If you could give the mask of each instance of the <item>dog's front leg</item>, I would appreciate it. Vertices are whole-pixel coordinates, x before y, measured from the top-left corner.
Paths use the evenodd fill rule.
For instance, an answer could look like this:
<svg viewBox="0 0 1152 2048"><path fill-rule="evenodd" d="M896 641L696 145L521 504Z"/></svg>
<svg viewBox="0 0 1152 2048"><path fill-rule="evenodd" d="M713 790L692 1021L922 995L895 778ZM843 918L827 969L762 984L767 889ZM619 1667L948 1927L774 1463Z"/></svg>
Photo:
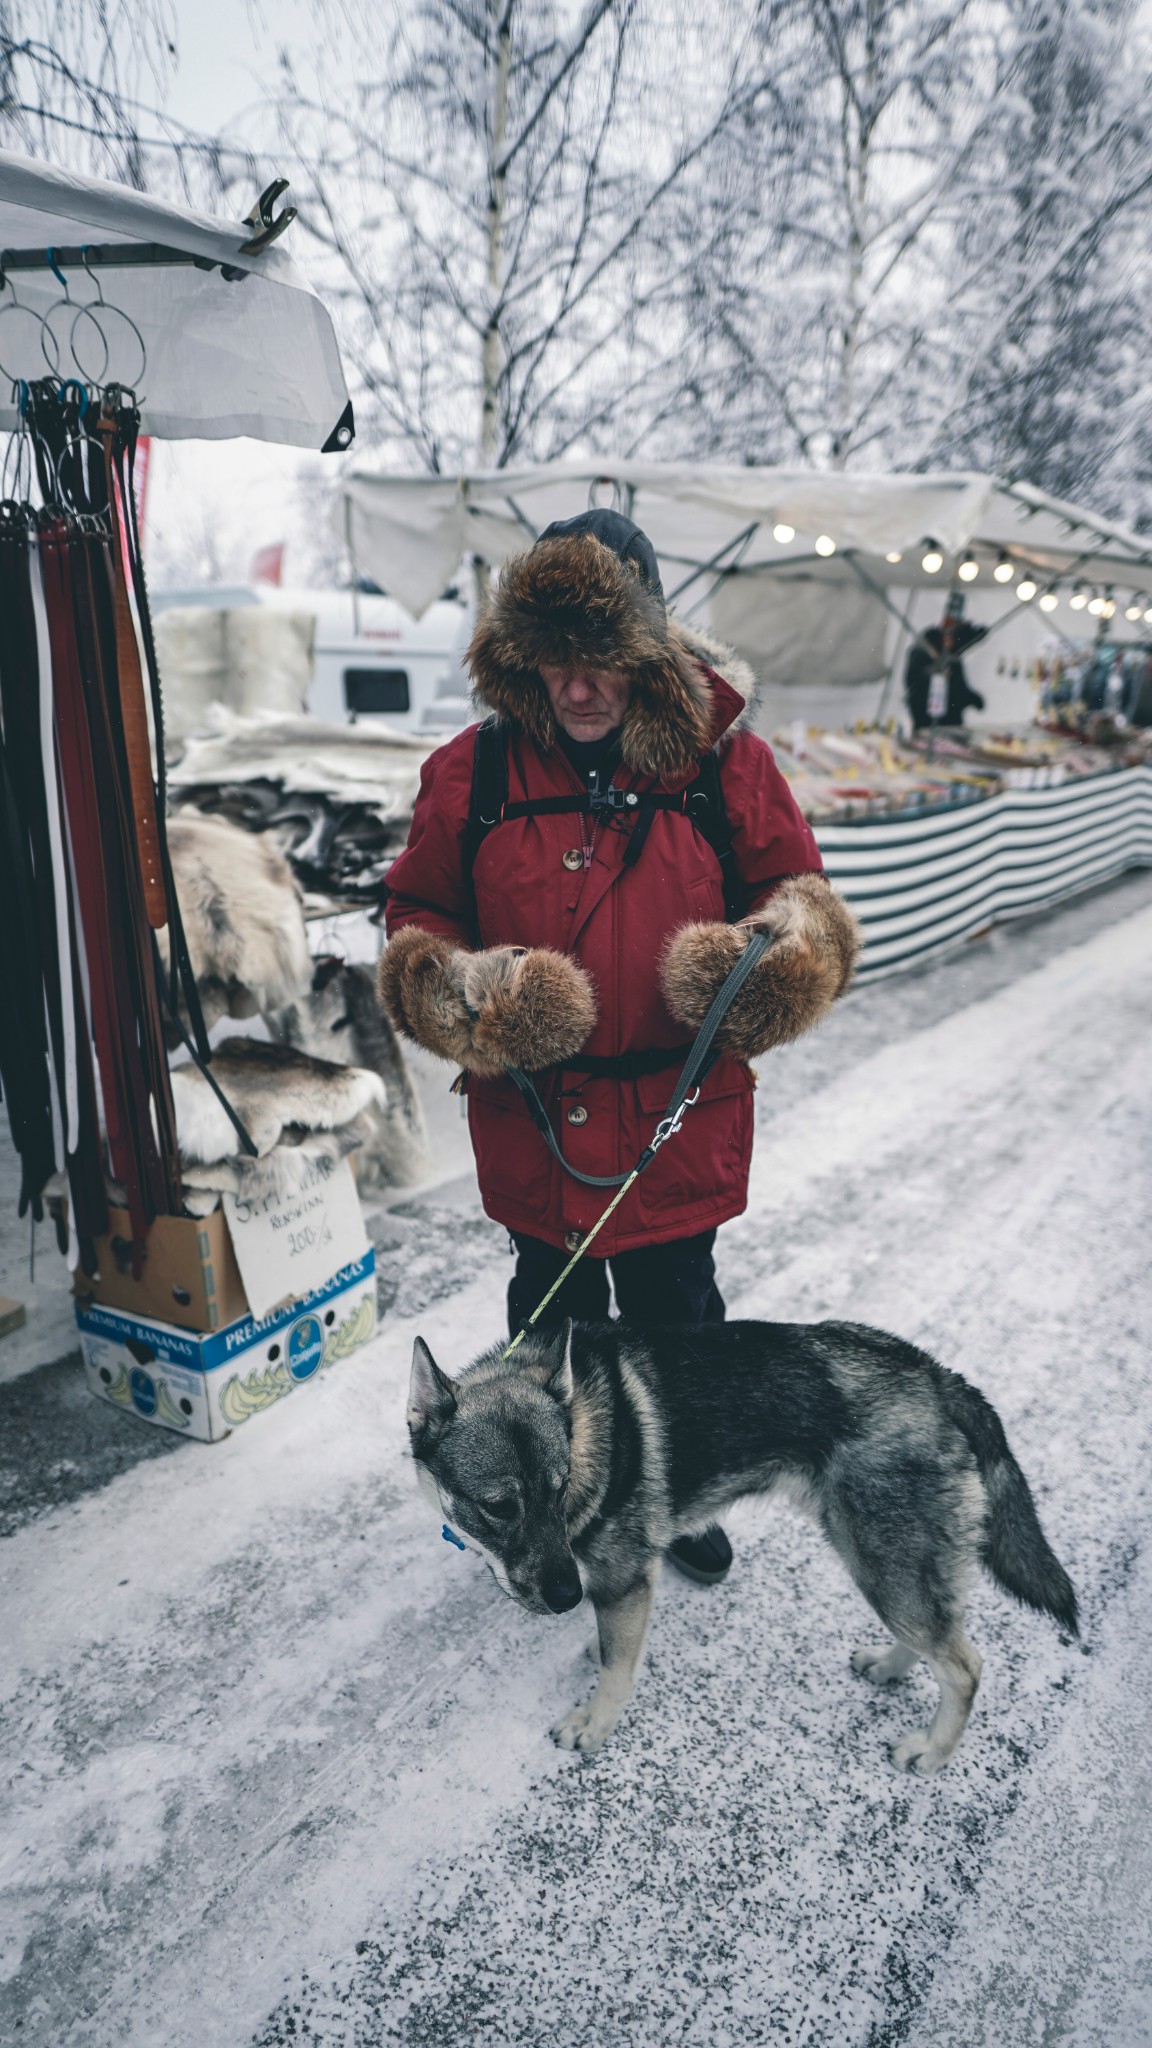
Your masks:
<svg viewBox="0 0 1152 2048"><path fill-rule="evenodd" d="M610 1735L634 1688L648 1630L659 1563L655 1562L643 1579L620 1599L608 1604L595 1604L600 1650L600 1674L595 1692L587 1703L576 1707L550 1731L559 1746L588 1753L598 1750Z"/></svg>

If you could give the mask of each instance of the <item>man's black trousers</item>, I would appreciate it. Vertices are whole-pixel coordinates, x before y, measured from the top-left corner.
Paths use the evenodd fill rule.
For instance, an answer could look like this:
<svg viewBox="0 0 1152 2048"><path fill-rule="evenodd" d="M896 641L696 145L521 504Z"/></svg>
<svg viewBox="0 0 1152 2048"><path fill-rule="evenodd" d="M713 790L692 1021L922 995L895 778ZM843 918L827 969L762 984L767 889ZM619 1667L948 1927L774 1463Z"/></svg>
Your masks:
<svg viewBox="0 0 1152 2048"><path fill-rule="evenodd" d="M619 1320L632 1325L677 1325L723 1322L726 1306L716 1285L713 1253L714 1229L693 1238L636 1249L606 1260L585 1255L533 1328L555 1328L568 1316L580 1321L606 1321L610 1314L609 1267ZM571 1254L520 1233L512 1233L518 1261L508 1292L509 1331L514 1336L567 1264Z"/></svg>

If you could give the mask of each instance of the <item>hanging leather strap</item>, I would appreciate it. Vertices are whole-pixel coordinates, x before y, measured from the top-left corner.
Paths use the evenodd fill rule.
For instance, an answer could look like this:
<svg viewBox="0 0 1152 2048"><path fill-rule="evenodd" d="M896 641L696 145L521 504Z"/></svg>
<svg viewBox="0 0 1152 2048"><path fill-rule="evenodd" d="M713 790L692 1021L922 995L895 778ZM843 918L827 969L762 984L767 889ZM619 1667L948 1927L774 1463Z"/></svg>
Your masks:
<svg viewBox="0 0 1152 2048"><path fill-rule="evenodd" d="M117 431L116 417L105 409L100 417L110 514L109 532L120 706L146 912L152 929L160 930L170 922L161 858L152 759L139 648L130 605L122 551L122 534L114 486L113 441Z"/></svg>

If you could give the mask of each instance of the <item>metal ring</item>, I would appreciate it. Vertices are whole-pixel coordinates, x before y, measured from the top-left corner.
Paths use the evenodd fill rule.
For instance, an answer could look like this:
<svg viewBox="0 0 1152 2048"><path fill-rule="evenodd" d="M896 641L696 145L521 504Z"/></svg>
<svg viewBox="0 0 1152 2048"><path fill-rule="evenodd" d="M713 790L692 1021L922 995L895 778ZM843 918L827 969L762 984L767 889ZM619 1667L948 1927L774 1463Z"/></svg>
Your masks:
<svg viewBox="0 0 1152 2048"><path fill-rule="evenodd" d="M8 304L0 304L0 320L13 313L22 313L39 327L41 323L41 316L32 308L19 301L14 296ZM0 375L13 385L24 380L24 372L10 368L0 358ZM42 334L36 338L42 343Z"/></svg>
<svg viewBox="0 0 1152 2048"><path fill-rule="evenodd" d="M52 302L43 314L39 315L41 332L40 337L41 353L51 376L58 378L62 375L61 358L63 344L57 338L51 323L54 315L62 308L75 309L75 303L66 292L63 296ZM48 340L51 340L53 353L49 353Z"/></svg>
<svg viewBox="0 0 1152 2048"><path fill-rule="evenodd" d="M130 376L116 368L113 349L105 332L104 339L109 351L109 361L106 365L104 375L109 381L120 385L134 394L146 371L148 358L146 345L142 333L134 319L120 307L101 298L100 310L105 319L114 315L129 329L140 355L139 367L133 366L134 374ZM90 306L83 309L94 319L94 315Z"/></svg>
<svg viewBox="0 0 1152 2048"><path fill-rule="evenodd" d="M92 387L99 387L104 383L109 364L109 346L107 337L93 308L97 303L103 311L109 310L100 299L78 308L73 320L69 338L69 349L72 361L84 383ZM103 350L103 359L99 370L92 369L79 355L76 340L76 330L81 320L89 320L95 329Z"/></svg>

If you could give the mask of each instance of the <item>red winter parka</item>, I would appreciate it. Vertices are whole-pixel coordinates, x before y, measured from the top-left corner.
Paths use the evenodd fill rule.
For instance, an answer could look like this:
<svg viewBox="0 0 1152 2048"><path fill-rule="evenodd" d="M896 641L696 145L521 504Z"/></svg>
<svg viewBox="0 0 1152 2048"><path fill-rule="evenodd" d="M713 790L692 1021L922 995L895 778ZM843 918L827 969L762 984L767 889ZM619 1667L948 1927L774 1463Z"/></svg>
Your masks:
<svg viewBox="0 0 1152 2048"><path fill-rule="evenodd" d="M465 854L476 727L437 749L424 766L407 848L392 866L387 917L389 939L416 926L463 949L513 946L550 949L580 962L591 981L598 1016L580 1050L599 1056L683 1045L694 1033L668 1007L660 967L674 934L698 924L713 932L726 918L719 860L686 815L657 809L638 862L625 868L628 826L571 813L507 819L482 839L470 877ZM752 1140L754 1076L743 1059L727 1055L717 1062L676 1138L660 1151L595 1243L599 1257L695 1235L737 1215L745 1206ZM718 748L722 786L748 912L754 913L785 878L822 873L818 847L764 741L736 725L745 705L741 693L702 658L700 640L677 628L679 673L689 661L698 737ZM470 1075L466 1082L470 1129L485 1212L510 1229L571 1249L602 1211L611 1191L584 1186L556 1165L511 1080ZM574 1066L537 1072L536 1083L566 1158L588 1174L625 1174L648 1144L673 1090L676 1067L633 1079L589 1079ZM539 691L530 700L507 683L508 669L483 694L498 705L507 726L510 803L580 792L585 786L542 720ZM661 689L639 691L639 723L630 710L617 786L638 792L683 790L696 774L699 751L658 777L627 763L660 754L641 725L667 711ZM412 1021L416 1006L388 993L383 974L381 988L400 1027L441 1051L442 1044ZM706 1008L716 977L699 997Z"/></svg>

